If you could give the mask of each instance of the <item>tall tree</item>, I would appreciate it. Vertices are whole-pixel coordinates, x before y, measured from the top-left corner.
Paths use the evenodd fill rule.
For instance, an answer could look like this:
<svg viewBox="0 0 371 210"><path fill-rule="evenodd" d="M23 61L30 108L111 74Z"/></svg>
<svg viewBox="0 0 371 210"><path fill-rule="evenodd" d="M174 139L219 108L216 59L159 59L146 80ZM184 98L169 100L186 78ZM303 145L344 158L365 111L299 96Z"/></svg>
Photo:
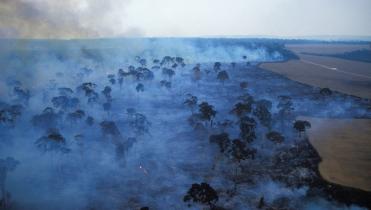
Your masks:
<svg viewBox="0 0 371 210"><path fill-rule="evenodd" d="M214 64L214 68L213 66L215 72L219 71L220 69L221 71L221 63L219 62L215 62Z"/></svg>
<svg viewBox="0 0 371 210"><path fill-rule="evenodd" d="M235 191L237 190L237 186L238 182L237 180L238 172L239 167L241 170L241 161L249 159L255 159L256 149L248 147L247 143L239 139L234 139L236 140L233 140L231 145L231 149L229 150L230 156L237 164L235 168L234 188L234 192Z"/></svg>
<svg viewBox="0 0 371 210"><path fill-rule="evenodd" d="M236 117L240 118L251 112L251 104L249 103L238 102L238 103L234 105L234 107L231 111L230 113L234 114L235 116L236 114Z"/></svg>
<svg viewBox="0 0 371 210"><path fill-rule="evenodd" d="M193 115L194 111L194 110L197 105L198 99L197 97L190 94L187 94L188 98L184 101L184 104L189 107Z"/></svg>
<svg viewBox="0 0 371 210"><path fill-rule="evenodd" d="M266 100L258 100L260 101L256 101L255 104L253 111L253 115L257 117L261 124L269 129L271 128L272 114L271 116L270 110L272 106L272 104L270 101Z"/></svg>
<svg viewBox="0 0 371 210"><path fill-rule="evenodd" d="M222 82L222 83L224 87L224 82L229 79L229 76L227 72L225 71L220 71L217 75L217 79Z"/></svg>
<svg viewBox="0 0 371 210"><path fill-rule="evenodd" d="M6 159L0 159L0 185L2 197L0 201L0 209L7 209L9 208L10 196L8 192L6 190L6 186L5 186L7 175L10 172L14 171L19 163L20 162L11 157L7 157Z"/></svg>
<svg viewBox="0 0 371 210"><path fill-rule="evenodd" d="M217 112L214 109L214 107L206 102L201 102L203 103L199 104L199 111L201 115L201 119L204 120L209 121L210 123L211 128L213 124L213 119L215 116Z"/></svg>
<svg viewBox="0 0 371 210"><path fill-rule="evenodd" d="M255 131L256 126L256 122L253 118L246 116L241 118L240 119L240 135L241 139L247 142L251 142L255 140L256 136Z"/></svg>
<svg viewBox="0 0 371 210"><path fill-rule="evenodd" d="M199 85L199 81L201 80L202 74L200 69L200 65L196 65L193 69L193 80L197 82L197 85Z"/></svg>
<svg viewBox="0 0 371 210"><path fill-rule="evenodd" d="M43 136L36 140L35 144L37 148L41 150L43 152L50 152L65 153L69 153L70 149L67 147L67 143L65 138L61 135L58 129L51 128L53 129L48 129L47 133Z"/></svg>
<svg viewBox="0 0 371 210"><path fill-rule="evenodd" d="M281 128L284 129L286 124L286 123L284 122L289 121L292 119L292 113L294 110L293 103L290 96L279 96L279 102L277 106L278 110L279 108L278 115L281 122Z"/></svg>
<svg viewBox="0 0 371 210"><path fill-rule="evenodd" d="M301 136L301 134L306 131L306 129L311 127L311 126L310 122L303 120L298 120L294 122L293 127L294 129L298 131L299 135L300 138Z"/></svg>
<svg viewBox="0 0 371 210"><path fill-rule="evenodd" d="M211 208L212 208L219 199L217 192L208 184L204 182L200 184L196 183L192 184L191 188L189 189L183 199L184 202L192 202L207 205Z"/></svg>

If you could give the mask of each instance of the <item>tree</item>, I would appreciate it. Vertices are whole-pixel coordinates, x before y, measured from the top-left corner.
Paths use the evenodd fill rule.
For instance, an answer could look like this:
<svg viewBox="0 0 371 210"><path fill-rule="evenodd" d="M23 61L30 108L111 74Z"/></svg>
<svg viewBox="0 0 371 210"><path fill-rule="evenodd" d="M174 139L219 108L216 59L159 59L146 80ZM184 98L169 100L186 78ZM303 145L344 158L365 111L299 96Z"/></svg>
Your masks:
<svg viewBox="0 0 371 210"><path fill-rule="evenodd" d="M251 112L251 105L250 103L246 103L238 102L231 111L230 113L231 113L235 115L239 118L240 118Z"/></svg>
<svg viewBox="0 0 371 210"><path fill-rule="evenodd" d="M136 111L134 108L127 108L126 111L129 117L129 119L134 119L134 118Z"/></svg>
<svg viewBox="0 0 371 210"><path fill-rule="evenodd" d="M145 67L147 63L147 60L143 58L141 58L141 60L140 58L138 62L142 65L140 66Z"/></svg>
<svg viewBox="0 0 371 210"><path fill-rule="evenodd" d="M144 85L142 83L138 83L136 87L136 91L139 92L143 92L144 90Z"/></svg>
<svg viewBox="0 0 371 210"><path fill-rule="evenodd" d="M121 142L116 145L116 154L118 158L124 157L124 156L129 150L137 141L135 137L130 137L125 140L126 141Z"/></svg>
<svg viewBox="0 0 371 210"><path fill-rule="evenodd" d="M215 111L213 106L208 104L207 102L202 102L199 106L199 111L201 115L201 119L204 120L210 121L210 126L212 127L213 122L213 118L214 118L217 112Z"/></svg>
<svg viewBox="0 0 371 210"><path fill-rule="evenodd" d="M219 62L215 62L214 64L214 68L213 66L215 72L219 71L221 68L221 63Z"/></svg>
<svg viewBox="0 0 371 210"><path fill-rule="evenodd" d="M102 93L105 97L107 102L113 101L112 100L111 92L112 90L110 86L105 86L104 91L103 89Z"/></svg>
<svg viewBox="0 0 371 210"><path fill-rule="evenodd" d="M119 77L121 78L118 78L118 82L120 87L120 89L122 89L123 79L123 77Z"/></svg>
<svg viewBox="0 0 371 210"><path fill-rule="evenodd" d="M115 147L116 157L119 158L123 157L123 154L125 150L124 139L115 122L113 121L105 121L107 120L100 122L101 131L103 135L104 138L108 138L108 140L110 140Z"/></svg>
<svg viewBox="0 0 371 210"><path fill-rule="evenodd" d="M91 96L88 98L88 102L89 104L93 104L97 102L99 98L99 97L98 93L94 92L93 92Z"/></svg>
<svg viewBox="0 0 371 210"><path fill-rule="evenodd" d="M131 123L130 121L131 126L134 128L134 131L137 135L150 134L149 129L149 128L151 125L152 124L148 121L146 116L140 113L135 113L134 115L134 119Z"/></svg>
<svg viewBox="0 0 371 210"><path fill-rule="evenodd" d="M231 62L232 69L233 68L237 67L236 66L236 63L235 62Z"/></svg>
<svg viewBox="0 0 371 210"><path fill-rule="evenodd" d="M260 100L256 102L255 101L255 106L253 110L253 114L257 117L262 125L270 129L271 127L272 116L269 110L271 109L272 105L272 104L270 101L266 100Z"/></svg>
<svg viewBox="0 0 371 210"><path fill-rule="evenodd" d="M193 183L191 187L187 192L183 199L184 202L190 202L199 203L204 205L208 205L211 209L219 199L217 192L208 184L206 183L197 184L199 183Z"/></svg>
<svg viewBox="0 0 371 210"><path fill-rule="evenodd" d="M229 79L229 76L227 72L225 71L220 71L217 76L217 79L221 81L224 86L224 82Z"/></svg>
<svg viewBox="0 0 371 210"><path fill-rule="evenodd" d="M173 58L170 56L164 56L160 63L161 66L168 66L173 64L174 62Z"/></svg>
<svg viewBox="0 0 371 210"><path fill-rule="evenodd" d="M332 93L331 89L327 88L323 88L320 90L320 94L323 96L328 96L332 95Z"/></svg>
<svg viewBox="0 0 371 210"><path fill-rule="evenodd" d="M185 65L185 63L183 58L181 57L175 57L175 62L182 66L183 68Z"/></svg>
<svg viewBox="0 0 371 210"><path fill-rule="evenodd" d="M293 109L294 111L292 100L291 102L291 97L287 96L279 96L279 102L277 106L278 110L279 108L278 114L281 121L281 126L283 130L285 126L285 122L286 120L288 121L290 120L292 116L291 116Z"/></svg>
<svg viewBox="0 0 371 210"><path fill-rule="evenodd" d="M265 205L264 197L261 197L259 200L258 206L257 207L258 209L262 209L266 204Z"/></svg>
<svg viewBox="0 0 371 210"><path fill-rule="evenodd" d="M247 144L239 139L236 139L232 141L231 150L231 154L232 158L236 160L239 164L242 160L251 159L255 159L256 149L251 149L247 147Z"/></svg>
<svg viewBox="0 0 371 210"><path fill-rule="evenodd" d="M88 83L84 83L76 88L78 92L84 91L86 97L88 97L88 103L93 103L97 102L97 101L99 97L98 93L95 92L95 89L97 85L95 83L87 82Z"/></svg>
<svg viewBox="0 0 371 210"><path fill-rule="evenodd" d="M110 83L113 85L115 85L116 81L115 76L114 74L108 74L107 77L108 78Z"/></svg>
<svg viewBox="0 0 371 210"><path fill-rule="evenodd" d="M138 81L144 80L144 75L142 71L142 67L138 67L133 73L134 77L135 75L135 80Z"/></svg>
<svg viewBox="0 0 371 210"><path fill-rule="evenodd" d="M62 96L53 97L51 101L52 101L52 103L55 108L59 108L63 110L65 110L77 108L80 102L79 98L67 96L62 95Z"/></svg>
<svg viewBox="0 0 371 210"><path fill-rule="evenodd" d="M249 159L255 159L256 149L252 148L249 148L245 142L240 140L241 139L236 139L232 141L231 148L229 151L230 156L237 164L235 172L235 176L237 177L238 173L238 168L241 168L241 161ZM234 182L234 191L238 190L237 189L237 180L235 177Z"/></svg>
<svg viewBox="0 0 371 210"><path fill-rule="evenodd" d="M202 73L201 72L199 65L195 65L197 66L193 68L193 80L197 82L197 84L199 80L201 80Z"/></svg>
<svg viewBox="0 0 371 210"><path fill-rule="evenodd" d="M118 80L118 82L121 90L123 82L126 72L123 71L123 69L119 69L117 74Z"/></svg>
<svg viewBox="0 0 371 210"><path fill-rule="evenodd" d="M283 135L281 133L274 131L270 131L272 132L269 132L266 134L266 138L271 141L278 144L282 143L285 139Z"/></svg>
<svg viewBox="0 0 371 210"><path fill-rule="evenodd" d="M301 133L305 132L307 128L310 128L311 126L310 122L303 120L298 120L294 122L293 127L293 128L299 132L299 137L301 137Z"/></svg>
<svg viewBox="0 0 371 210"><path fill-rule="evenodd" d="M252 105L254 103L254 99L253 96L252 96L248 93L246 93L238 97L238 100L240 100L244 103L246 103Z"/></svg>
<svg viewBox="0 0 371 210"><path fill-rule="evenodd" d="M135 72L135 68L136 67L130 66L129 65L129 69L128 71L124 71L123 69L119 69L118 71L118 75L120 87L121 88L123 81L124 78L127 77L132 76L132 71L130 71L130 70L134 70ZM130 68L133 67L134 69Z"/></svg>
<svg viewBox="0 0 371 210"><path fill-rule="evenodd" d="M55 152L66 153L70 152L70 149L67 147L65 138L59 133L58 129L51 128L53 129L48 129L47 133L43 136L36 140L35 144L37 148L44 152Z"/></svg>
<svg viewBox="0 0 371 210"><path fill-rule="evenodd" d="M76 122L83 119L85 116L85 112L82 110L77 110L74 112L72 112L68 114L67 119L72 122Z"/></svg>
<svg viewBox="0 0 371 210"><path fill-rule="evenodd" d="M112 137L113 140L117 140L117 139L122 137L120 132L114 121L103 121L100 123L102 134L106 137Z"/></svg>
<svg viewBox="0 0 371 210"><path fill-rule="evenodd" d="M22 103L26 105L27 105L30 98L31 97L30 92L29 90L21 88L22 87L17 86L13 88L14 95L17 97L17 102Z"/></svg>
<svg viewBox="0 0 371 210"><path fill-rule="evenodd" d="M79 86L77 88L78 93L80 91L84 91L85 95L85 96L89 97L95 93L95 91L94 91L97 85L96 84L91 82L86 82L88 83L83 83Z"/></svg>
<svg viewBox="0 0 371 210"><path fill-rule="evenodd" d="M94 118L92 116L88 116L85 121L87 125L92 126L94 123Z"/></svg>
<svg viewBox="0 0 371 210"><path fill-rule="evenodd" d="M10 172L14 171L19 163L20 162L11 157L8 157L4 159L0 159L0 185L2 197L0 201L0 208L3 209L7 209L9 208L10 196L9 192L6 191L6 189L5 184L8 172Z"/></svg>
<svg viewBox="0 0 371 210"><path fill-rule="evenodd" d="M171 80L171 78L175 75L175 71L169 68L163 68L162 70L162 74L168 76L169 80Z"/></svg>
<svg viewBox="0 0 371 210"><path fill-rule="evenodd" d="M252 142L256 138L255 131L256 125L256 121L252 118L245 116L241 118L240 119L240 135L241 139L247 142Z"/></svg>
<svg viewBox="0 0 371 210"><path fill-rule="evenodd" d="M9 105L5 104L3 108L0 111L0 124L11 127L15 126L16 120L21 116L23 108L23 106L19 105Z"/></svg>
<svg viewBox="0 0 371 210"><path fill-rule="evenodd" d="M209 138L209 142L212 143L217 144L221 153L225 153L230 149L231 143L231 139L230 141L228 133L220 133L222 134L211 135Z"/></svg>
<svg viewBox="0 0 371 210"><path fill-rule="evenodd" d="M193 115L194 111L195 107L196 107L198 102L198 98L197 97L190 94L187 94L188 98L185 100L183 104L184 104L189 107Z"/></svg>
<svg viewBox="0 0 371 210"><path fill-rule="evenodd" d="M153 80L154 78L154 73L150 70L146 68L144 68L141 70L142 76L143 74L143 79L146 80Z"/></svg>
<svg viewBox="0 0 371 210"><path fill-rule="evenodd" d="M163 87L168 88L166 89L171 89L172 83L170 81L162 80L160 82L160 86Z"/></svg>

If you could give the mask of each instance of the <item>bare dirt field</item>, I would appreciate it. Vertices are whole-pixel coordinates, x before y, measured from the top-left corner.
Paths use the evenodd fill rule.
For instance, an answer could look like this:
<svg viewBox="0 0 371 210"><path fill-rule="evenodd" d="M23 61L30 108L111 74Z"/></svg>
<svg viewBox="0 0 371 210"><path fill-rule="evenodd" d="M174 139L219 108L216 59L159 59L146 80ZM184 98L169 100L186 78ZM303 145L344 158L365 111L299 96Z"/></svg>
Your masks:
<svg viewBox="0 0 371 210"><path fill-rule="evenodd" d="M300 60L292 60L282 63L265 63L261 65L262 68L276 72L284 75L290 79L314 86L319 87L328 87L331 89L348 94L371 99L371 63L353 61L330 57L322 56L307 55L302 53L311 53L328 54L349 52L350 51L367 48L367 45L355 45L333 44L325 44L321 45L317 44L303 44L301 45L287 45L287 48L296 53L300 58Z"/></svg>
<svg viewBox="0 0 371 210"><path fill-rule="evenodd" d="M301 117L301 119L307 120L312 124L312 128L308 129L307 133L312 144L323 159L319 166L320 174L327 180L334 183L357 188L362 189L367 191L371 191L371 143L370 139L371 133L371 120L367 119L329 119L306 117Z"/></svg>
<svg viewBox="0 0 371 210"><path fill-rule="evenodd" d="M321 118L305 117L304 119L311 122L312 128L307 131L310 141L319 153L323 160L319 166L320 174L327 180L334 183L361 189L371 191L371 143L370 139L371 133L371 119L325 119ZM344 93L361 97L371 99L371 63L346 60L332 57L309 55L304 53L327 54L334 54L348 52L367 48L370 46L364 45L324 44L302 44L300 45L287 45L286 47L296 53L300 58L300 60L293 60L282 63L265 63L260 66L263 68L284 75L289 79L313 86L320 87L326 87Z"/></svg>

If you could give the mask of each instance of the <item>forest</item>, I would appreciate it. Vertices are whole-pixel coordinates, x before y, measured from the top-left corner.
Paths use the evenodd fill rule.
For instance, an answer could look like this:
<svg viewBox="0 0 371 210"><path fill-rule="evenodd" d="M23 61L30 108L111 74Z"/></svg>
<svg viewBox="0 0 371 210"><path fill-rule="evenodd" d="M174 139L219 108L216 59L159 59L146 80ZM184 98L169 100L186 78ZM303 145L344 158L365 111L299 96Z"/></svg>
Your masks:
<svg viewBox="0 0 371 210"><path fill-rule="evenodd" d="M263 209L267 210L290 209L356 209L371 208L369 201L370 193L329 183L321 177L318 168L321 158L309 142L306 131L312 127L308 121L300 120L299 116L308 116L340 118L371 118L369 100L337 92L325 87L321 89L290 80L283 76L260 68L259 64L263 62L279 62L298 58L295 54L285 48L283 43L266 40L236 39L165 39L137 39L56 41L50 40L14 42L1 41L0 114L0 161L1 209L13 210L20 209L80 209L87 210L110 209L221 209Z"/></svg>

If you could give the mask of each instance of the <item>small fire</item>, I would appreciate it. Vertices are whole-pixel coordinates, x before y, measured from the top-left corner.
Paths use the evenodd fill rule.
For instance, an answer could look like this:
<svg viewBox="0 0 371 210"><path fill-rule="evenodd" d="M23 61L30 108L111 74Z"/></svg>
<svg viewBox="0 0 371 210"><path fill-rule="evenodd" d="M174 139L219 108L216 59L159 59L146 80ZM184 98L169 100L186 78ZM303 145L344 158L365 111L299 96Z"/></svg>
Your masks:
<svg viewBox="0 0 371 210"><path fill-rule="evenodd" d="M141 164L139 167L143 172L145 175L148 175L148 171L143 167L142 166Z"/></svg>

